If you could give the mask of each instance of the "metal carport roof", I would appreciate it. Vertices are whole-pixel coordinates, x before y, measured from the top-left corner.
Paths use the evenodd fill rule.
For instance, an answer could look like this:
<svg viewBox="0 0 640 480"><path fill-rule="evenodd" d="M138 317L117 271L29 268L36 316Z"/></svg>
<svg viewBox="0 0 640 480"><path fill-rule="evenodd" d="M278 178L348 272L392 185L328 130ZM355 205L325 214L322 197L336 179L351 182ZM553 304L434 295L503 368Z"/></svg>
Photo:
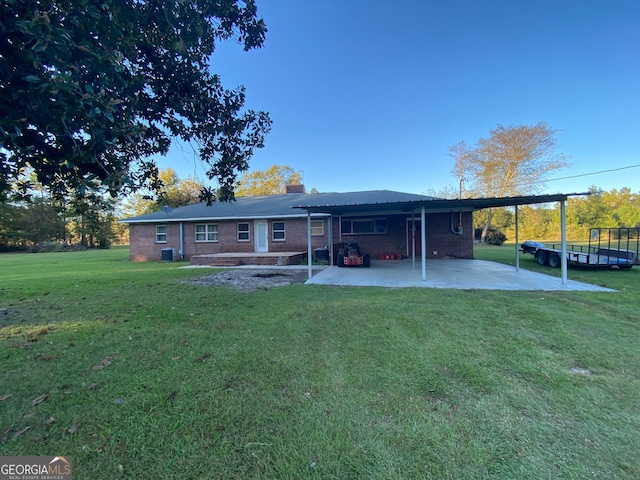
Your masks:
<svg viewBox="0 0 640 480"><path fill-rule="evenodd" d="M388 199L378 198L378 201L354 198L351 194L333 193L335 194L322 194L305 196L304 200L293 204L290 208L301 208L313 213L329 213L335 215L374 211L386 211L409 212L424 208L428 210L441 210L445 211L454 210L479 210L487 208L549 203L560 201L566 201L567 197L589 195L588 193L553 194L505 197L495 197L460 199L446 199L417 195L413 198L407 198L389 197Z"/></svg>
<svg viewBox="0 0 640 480"><path fill-rule="evenodd" d="M419 209L421 213L421 237L423 244L421 249L422 279L426 281L425 228L425 211L442 211L457 210L472 211L488 208L559 202L561 206L562 268L562 283L566 283L567 277L565 203L568 197L589 195L589 193L553 194L504 197L496 197L461 199L444 199L417 195L412 198L397 196L398 192L381 191L395 195L384 198L378 196L373 198L368 203L366 198L355 198L353 193L347 194L334 193L330 194L320 194L306 196L299 202L290 207L295 208L306 209L309 216L313 213L327 213L333 215L340 215L361 213L374 211L391 213L396 212L414 212ZM308 259L309 279L312 275L311 250L311 238L309 232ZM518 254L516 249L516 269L519 269L519 263ZM381 192L358 192L362 194Z"/></svg>

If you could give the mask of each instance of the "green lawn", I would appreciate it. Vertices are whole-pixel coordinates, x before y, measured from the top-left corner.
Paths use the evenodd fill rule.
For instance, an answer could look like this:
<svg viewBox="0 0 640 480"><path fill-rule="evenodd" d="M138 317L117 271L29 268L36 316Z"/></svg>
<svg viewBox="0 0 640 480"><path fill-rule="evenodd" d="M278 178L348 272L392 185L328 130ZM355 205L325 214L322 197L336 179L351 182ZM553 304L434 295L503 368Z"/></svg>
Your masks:
<svg viewBox="0 0 640 480"><path fill-rule="evenodd" d="M640 267L625 271L569 270L569 278L614 287L618 293L465 291L430 289L395 289L293 285L245 294L223 287L189 285L182 280L203 274L203 270L181 269L170 263L129 263L126 248L98 251L0 256L0 455L72 455L75 479L207 478L276 479L473 479L640 478ZM477 258L514 262L514 246L476 248ZM560 271L538 266L530 255L522 256L520 266L553 274Z"/></svg>

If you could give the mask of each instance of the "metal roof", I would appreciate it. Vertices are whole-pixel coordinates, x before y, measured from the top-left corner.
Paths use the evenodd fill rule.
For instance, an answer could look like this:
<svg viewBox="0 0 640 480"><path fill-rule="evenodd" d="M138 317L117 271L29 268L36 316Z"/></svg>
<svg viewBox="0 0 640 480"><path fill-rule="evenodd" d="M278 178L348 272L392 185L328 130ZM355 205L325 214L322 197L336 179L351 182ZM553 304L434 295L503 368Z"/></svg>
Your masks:
<svg viewBox="0 0 640 480"><path fill-rule="evenodd" d="M127 223L147 223L216 220L250 219L279 217L284 218L307 217L307 212L303 210L292 210L291 205L297 201L302 195L298 194L237 197L235 201L229 202L215 202L210 205L200 203L124 219L120 222Z"/></svg>
<svg viewBox="0 0 640 480"><path fill-rule="evenodd" d="M121 220L124 223L149 223L168 222L270 218L287 218L306 217L308 211L313 215L338 215L376 212L397 213L407 213L423 208L430 211L464 210L469 211L493 207L546 203L566 200L569 196L588 195L588 193L558 194L506 197L459 199L446 199L429 196L384 190L338 193L291 194L238 197L233 202L216 202L208 206L204 202L174 209L170 209Z"/></svg>
<svg viewBox="0 0 640 480"><path fill-rule="evenodd" d="M381 196L376 202L353 202L347 197L343 197L345 201L332 203L321 201L314 203L310 201L299 202L292 208L303 208L310 212L319 213L326 213L336 215L343 215L349 213L380 211L410 212L423 208L430 211L438 210L442 211L457 210L473 211L488 208L532 204L537 204L564 201L571 196L589 195L589 193L573 193L569 194L555 194L503 197L474 198L466 199L446 199L416 195L414 199L397 197L395 200L389 199L385 202ZM339 197L327 197L330 198L339 199ZM319 197L318 200L325 200Z"/></svg>

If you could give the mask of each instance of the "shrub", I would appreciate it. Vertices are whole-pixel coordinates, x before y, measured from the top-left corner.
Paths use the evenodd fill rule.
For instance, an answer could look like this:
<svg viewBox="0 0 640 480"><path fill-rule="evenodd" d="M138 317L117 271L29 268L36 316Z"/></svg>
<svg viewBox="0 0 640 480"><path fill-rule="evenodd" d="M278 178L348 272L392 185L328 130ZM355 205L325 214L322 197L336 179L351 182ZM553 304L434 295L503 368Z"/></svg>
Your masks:
<svg viewBox="0 0 640 480"><path fill-rule="evenodd" d="M492 228L490 228L487 232L485 243L491 245L502 245L507 239L506 235L502 231Z"/></svg>
<svg viewBox="0 0 640 480"><path fill-rule="evenodd" d="M101 249L109 249L111 246L111 242L108 238L104 237L100 237L98 243L98 247Z"/></svg>
<svg viewBox="0 0 640 480"><path fill-rule="evenodd" d="M83 251L87 248L79 244L70 244L62 242L49 241L45 241L30 247L26 251L30 253L40 253L63 252L70 252Z"/></svg>
<svg viewBox="0 0 640 480"><path fill-rule="evenodd" d="M62 242L48 241L44 241L32 246L29 251L32 253L42 253L59 252L63 251L64 244Z"/></svg>

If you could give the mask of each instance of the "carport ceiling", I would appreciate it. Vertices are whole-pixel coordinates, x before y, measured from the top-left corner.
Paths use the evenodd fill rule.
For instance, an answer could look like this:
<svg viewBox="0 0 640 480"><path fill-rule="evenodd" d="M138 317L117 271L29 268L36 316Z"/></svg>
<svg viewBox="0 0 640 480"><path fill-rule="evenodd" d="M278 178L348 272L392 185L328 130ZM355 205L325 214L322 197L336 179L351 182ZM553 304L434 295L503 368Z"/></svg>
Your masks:
<svg viewBox="0 0 640 480"><path fill-rule="evenodd" d="M335 194L335 197L326 198L326 200L335 200L326 204L299 203L291 207L305 209L311 213L326 213L334 215L339 215L370 212L407 213L418 210L424 207L426 211L449 211L456 210L470 211L496 207L549 203L561 201L566 201L567 197L589 195L589 193L573 193L569 194L556 194L521 196L460 199L444 199L434 198L399 201L360 203L340 203L340 194Z"/></svg>

